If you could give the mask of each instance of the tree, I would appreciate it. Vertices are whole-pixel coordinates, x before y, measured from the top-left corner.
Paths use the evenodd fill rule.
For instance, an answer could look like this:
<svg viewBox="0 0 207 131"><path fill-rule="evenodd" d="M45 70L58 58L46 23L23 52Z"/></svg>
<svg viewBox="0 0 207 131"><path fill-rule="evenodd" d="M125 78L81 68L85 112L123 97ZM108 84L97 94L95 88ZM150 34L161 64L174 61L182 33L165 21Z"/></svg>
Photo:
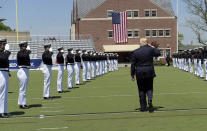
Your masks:
<svg viewBox="0 0 207 131"><path fill-rule="evenodd" d="M184 35L179 33L178 36L178 49L184 47L184 44L182 42L184 39Z"/></svg>
<svg viewBox="0 0 207 131"><path fill-rule="evenodd" d="M192 18L188 20L189 25L197 37L197 39L200 44L207 45L207 39L204 38L202 34L203 34L207 33L207 0L185 0L183 1L187 4L188 8L188 9L190 13L193 17Z"/></svg>
<svg viewBox="0 0 207 131"><path fill-rule="evenodd" d="M4 25L1 21L0 24L0 31L12 31L12 29L8 26Z"/></svg>

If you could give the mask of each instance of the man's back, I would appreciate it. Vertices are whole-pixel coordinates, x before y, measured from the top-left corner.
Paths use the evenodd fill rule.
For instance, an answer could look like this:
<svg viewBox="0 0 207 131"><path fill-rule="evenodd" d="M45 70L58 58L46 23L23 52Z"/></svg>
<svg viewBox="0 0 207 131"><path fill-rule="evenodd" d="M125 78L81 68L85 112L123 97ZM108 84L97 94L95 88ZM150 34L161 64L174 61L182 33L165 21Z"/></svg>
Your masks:
<svg viewBox="0 0 207 131"><path fill-rule="evenodd" d="M157 57L161 54L160 53L158 49L145 45L147 46L142 46L142 47L134 51L131 58L131 74L132 76L136 74L136 77L139 78L144 78L155 77L154 69L153 64L153 57Z"/></svg>

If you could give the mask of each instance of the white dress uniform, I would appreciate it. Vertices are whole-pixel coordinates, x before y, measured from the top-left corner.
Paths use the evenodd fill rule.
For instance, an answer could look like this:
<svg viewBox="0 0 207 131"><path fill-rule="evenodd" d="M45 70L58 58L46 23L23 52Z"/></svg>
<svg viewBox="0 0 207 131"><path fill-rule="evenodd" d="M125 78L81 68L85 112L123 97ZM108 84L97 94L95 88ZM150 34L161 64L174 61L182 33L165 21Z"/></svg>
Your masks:
<svg viewBox="0 0 207 131"><path fill-rule="evenodd" d="M99 63L99 61L100 57L98 53L96 53L96 76L99 76L100 75L99 72L100 69L98 68L100 68Z"/></svg>
<svg viewBox="0 0 207 131"><path fill-rule="evenodd" d="M105 66L105 73L108 73L108 70L107 65L108 67L107 62L107 56L104 62Z"/></svg>
<svg viewBox="0 0 207 131"><path fill-rule="evenodd" d="M52 64L53 66L52 62L52 58L53 52L49 51L45 51L42 56L43 64L44 62L42 73L43 71L44 77L44 86L43 95L44 99L49 99L50 97L50 89L51 85L52 71ZM48 47L46 44L45 48Z"/></svg>
<svg viewBox="0 0 207 131"><path fill-rule="evenodd" d="M26 50L20 49L20 50L17 54L17 62L20 69L18 70L17 75L17 76L19 80L20 89L19 90L18 105L20 105L20 108L24 109L28 109L29 108L26 104L26 97L28 85L29 77L30 60L30 56L29 56L31 52L30 50ZM27 46L27 42L23 43L19 44L20 48L24 46Z"/></svg>
<svg viewBox="0 0 207 131"><path fill-rule="evenodd" d="M83 82L86 82L87 80L87 76L88 66L87 65L89 61L89 57L87 52L85 51L87 50L84 50L82 56L82 65L83 69L82 76Z"/></svg>
<svg viewBox="0 0 207 131"><path fill-rule="evenodd" d="M60 93L64 92L63 91L63 82L64 68L64 59L63 52L64 54L63 48L59 48L58 51L59 49L59 53L58 53L56 58L57 60L58 68L57 83L57 91Z"/></svg>
<svg viewBox="0 0 207 131"><path fill-rule="evenodd" d="M190 73L193 73L193 67L192 58L189 58L189 63L190 69Z"/></svg>
<svg viewBox="0 0 207 131"><path fill-rule="evenodd" d="M80 83L80 77L81 63L81 55L79 50L79 54L78 52L75 56L75 68L74 66L75 70L75 82L78 86Z"/></svg>
<svg viewBox="0 0 207 131"><path fill-rule="evenodd" d="M102 62L101 60L102 68L102 74L105 74L105 62L104 61L105 57L103 55L102 57Z"/></svg>
<svg viewBox="0 0 207 131"><path fill-rule="evenodd" d="M87 63L87 80L91 80L91 59L90 61L91 57L90 59L91 56L89 56L89 61Z"/></svg>
<svg viewBox="0 0 207 131"><path fill-rule="evenodd" d="M73 76L74 72L74 68L75 56L73 53L73 49L68 49L68 55L66 56L66 60L68 75L68 89L72 89L73 87L73 78L74 74Z"/></svg>
<svg viewBox="0 0 207 131"><path fill-rule="evenodd" d="M92 60L91 65L92 74L91 77L94 78L95 78L96 64L96 54L94 52L91 59Z"/></svg>
<svg viewBox="0 0 207 131"><path fill-rule="evenodd" d="M99 75L102 75L103 72L101 71L103 70L102 63L102 56L100 56L99 67Z"/></svg>
<svg viewBox="0 0 207 131"><path fill-rule="evenodd" d="M9 82L9 55L12 54L8 51L3 50L5 49L0 49L0 82L1 80L0 85L0 117L5 118L7 118L8 117L7 112L8 98ZM6 39L2 39L1 41L0 39L0 45L6 45L7 41Z"/></svg>
<svg viewBox="0 0 207 131"><path fill-rule="evenodd" d="M207 59L205 59L204 62L205 73L206 75L205 80L207 80Z"/></svg>

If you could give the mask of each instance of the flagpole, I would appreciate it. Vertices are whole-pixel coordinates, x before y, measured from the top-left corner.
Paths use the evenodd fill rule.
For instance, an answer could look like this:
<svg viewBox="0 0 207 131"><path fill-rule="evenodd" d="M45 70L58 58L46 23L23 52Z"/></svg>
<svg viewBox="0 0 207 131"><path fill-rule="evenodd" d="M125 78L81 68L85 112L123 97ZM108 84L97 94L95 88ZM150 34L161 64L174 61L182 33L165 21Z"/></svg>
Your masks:
<svg viewBox="0 0 207 131"><path fill-rule="evenodd" d="M17 45L19 41L19 36L18 23L18 1L16 0L16 24L17 28L16 26L17 30L16 28L17 35L16 33L17 37Z"/></svg>
<svg viewBox="0 0 207 131"><path fill-rule="evenodd" d="M177 8L176 6L177 14L177 54L179 49L178 50L179 45L178 47L179 43L178 41L179 39L179 5L178 0L176 0L176 4Z"/></svg>

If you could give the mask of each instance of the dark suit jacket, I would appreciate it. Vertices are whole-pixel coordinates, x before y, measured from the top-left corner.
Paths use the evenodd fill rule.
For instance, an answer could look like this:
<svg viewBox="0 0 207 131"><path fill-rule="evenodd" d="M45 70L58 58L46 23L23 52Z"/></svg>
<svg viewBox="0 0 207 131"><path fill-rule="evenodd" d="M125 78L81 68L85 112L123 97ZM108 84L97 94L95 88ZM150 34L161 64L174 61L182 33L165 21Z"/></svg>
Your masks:
<svg viewBox="0 0 207 131"><path fill-rule="evenodd" d="M133 78L136 73L136 78L139 79L152 78L156 76L155 71L154 73L153 57L157 57L160 56L160 51L158 49L150 47L151 46L141 46L141 47L133 52L131 58L131 75Z"/></svg>

